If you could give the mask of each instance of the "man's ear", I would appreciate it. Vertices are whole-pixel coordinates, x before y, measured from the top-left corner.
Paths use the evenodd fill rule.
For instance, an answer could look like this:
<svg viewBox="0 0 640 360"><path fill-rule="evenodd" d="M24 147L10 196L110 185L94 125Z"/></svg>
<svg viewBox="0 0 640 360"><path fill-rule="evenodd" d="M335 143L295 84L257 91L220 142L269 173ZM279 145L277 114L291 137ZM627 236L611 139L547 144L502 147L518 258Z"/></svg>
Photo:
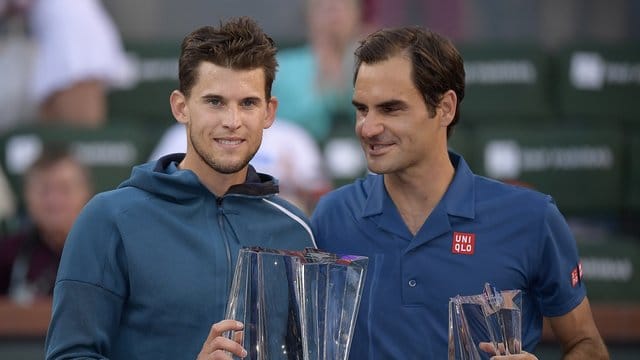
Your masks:
<svg viewBox="0 0 640 360"><path fill-rule="evenodd" d="M455 116L457 107L457 95L453 90L449 90L444 93L440 101L438 108L438 112L440 112L440 120L442 126L447 127L453 120Z"/></svg>
<svg viewBox="0 0 640 360"><path fill-rule="evenodd" d="M266 114L264 126L264 129L271 127L275 120L276 113L277 109L279 103L277 98L273 95L267 102Z"/></svg>
<svg viewBox="0 0 640 360"><path fill-rule="evenodd" d="M174 90L170 96L170 102L172 113L175 119L180 123L184 124L188 123L189 119L189 110L187 104L187 100L184 94L178 90Z"/></svg>

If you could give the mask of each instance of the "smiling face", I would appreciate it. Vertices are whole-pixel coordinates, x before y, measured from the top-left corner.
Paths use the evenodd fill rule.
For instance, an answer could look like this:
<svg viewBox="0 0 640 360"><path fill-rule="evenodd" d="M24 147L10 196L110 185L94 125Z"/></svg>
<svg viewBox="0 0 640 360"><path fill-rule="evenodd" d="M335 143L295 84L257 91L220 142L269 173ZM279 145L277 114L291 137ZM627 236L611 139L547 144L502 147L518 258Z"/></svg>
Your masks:
<svg viewBox="0 0 640 360"><path fill-rule="evenodd" d="M187 97L179 91L174 91L171 96L172 111L178 121L185 124L187 129L188 145L187 153L180 167L193 170L202 179L212 175L233 175L236 183L243 182L246 175L247 165L257 151L261 143L263 130L273 123L277 102L276 98L266 99L264 71L260 68L248 70L236 70L204 61L198 67L196 80Z"/></svg>
<svg viewBox="0 0 640 360"><path fill-rule="evenodd" d="M369 169L375 173L386 174L403 172L415 168L427 168L433 159L440 158L446 153L446 127L451 121L449 97L443 96L444 107L439 106L432 117L422 95L412 81L412 64L405 54L399 54L382 61L370 64L362 63L359 68L354 90L353 103L356 109L356 133L360 139L367 161Z"/></svg>

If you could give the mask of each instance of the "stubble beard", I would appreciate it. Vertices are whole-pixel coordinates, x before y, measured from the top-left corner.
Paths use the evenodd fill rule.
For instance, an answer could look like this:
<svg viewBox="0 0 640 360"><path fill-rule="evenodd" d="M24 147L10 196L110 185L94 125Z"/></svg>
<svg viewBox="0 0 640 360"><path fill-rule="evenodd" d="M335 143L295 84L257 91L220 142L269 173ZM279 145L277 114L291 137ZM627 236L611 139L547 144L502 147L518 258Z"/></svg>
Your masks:
<svg viewBox="0 0 640 360"><path fill-rule="evenodd" d="M206 147L206 143L203 147L196 138L191 134L194 134L190 132L191 142L195 151L200 159L204 162L213 170L219 173L224 174L233 174L238 172L242 170L246 167L257 152L259 147L257 147L247 156L239 161L226 163L222 163L216 160L212 155L208 154L205 150L207 146Z"/></svg>

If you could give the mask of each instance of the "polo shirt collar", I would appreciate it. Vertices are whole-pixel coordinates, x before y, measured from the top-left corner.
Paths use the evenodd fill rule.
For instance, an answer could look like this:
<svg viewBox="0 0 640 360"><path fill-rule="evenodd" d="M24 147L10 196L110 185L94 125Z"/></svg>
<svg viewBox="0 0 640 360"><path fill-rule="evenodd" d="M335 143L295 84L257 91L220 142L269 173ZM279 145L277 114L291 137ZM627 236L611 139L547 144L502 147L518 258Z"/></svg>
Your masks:
<svg viewBox="0 0 640 360"><path fill-rule="evenodd" d="M362 216L365 217L381 214L384 208L385 199L390 198L384 185L384 180L382 175L369 175L364 184L364 185L368 187L367 192L367 196L365 206L364 205Z"/></svg>
<svg viewBox="0 0 640 360"><path fill-rule="evenodd" d="M441 201L445 206L446 211L450 215L472 219L475 217L475 189L474 182L475 176L470 169L462 156L450 151L449 156L455 170L454 177Z"/></svg>
<svg viewBox="0 0 640 360"><path fill-rule="evenodd" d="M473 219L475 216L475 199L474 176L463 157L455 153L450 151L449 157L455 170L454 177L440 203L437 207L443 207L449 215ZM370 175L366 182L368 185L368 194L365 206L364 205L362 216L369 217L383 213L386 205L392 204L391 200L384 185L383 175Z"/></svg>

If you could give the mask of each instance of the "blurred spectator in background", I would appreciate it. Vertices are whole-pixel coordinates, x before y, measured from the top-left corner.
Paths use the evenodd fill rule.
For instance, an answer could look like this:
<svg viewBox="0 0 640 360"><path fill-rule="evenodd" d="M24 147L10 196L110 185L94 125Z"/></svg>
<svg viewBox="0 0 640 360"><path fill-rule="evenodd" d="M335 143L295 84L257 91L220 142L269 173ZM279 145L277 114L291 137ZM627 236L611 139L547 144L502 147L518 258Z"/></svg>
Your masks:
<svg viewBox="0 0 640 360"><path fill-rule="evenodd" d="M0 167L0 224L2 224L0 230L0 236L4 235L5 228L5 223L7 220L15 215L15 200L13 192L3 170Z"/></svg>
<svg viewBox="0 0 640 360"><path fill-rule="evenodd" d="M296 124L282 119L276 119L271 127L264 130L262 142L258 151L251 161L251 165L255 167L257 171L270 174L278 179L281 196L294 204L310 215L321 195L329 191L331 186L324 167L324 160L317 144L305 130ZM165 155L173 153L186 153L187 145L186 128L181 124L175 124L166 131L153 151L150 160L156 160Z"/></svg>
<svg viewBox="0 0 640 360"><path fill-rule="evenodd" d="M0 240L0 295L8 295L18 302L29 302L38 297L51 295L62 249L68 233L75 219L92 194L91 178L88 170L75 159L66 149L56 146L50 146L45 148L38 159L33 163L24 176L24 198L27 218L21 230Z"/></svg>
<svg viewBox="0 0 640 360"><path fill-rule="evenodd" d="M363 7L365 9L364 20L369 26L375 28L400 26L413 23L427 26L431 30L441 33L454 40L461 39L464 28L463 10L465 5L464 1L460 0L362 0L364 4ZM513 0L501 1L503 8L511 4ZM485 0L483 1L480 7L484 7ZM491 0L491 6L495 2ZM517 2L522 3L523 1L518 0ZM502 21L506 18L500 18ZM477 9L481 11L484 9Z"/></svg>
<svg viewBox="0 0 640 360"><path fill-rule="evenodd" d="M360 0L306 0L306 12L308 28L308 43L301 47L286 49L279 52L279 72L273 86L273 93L279 100L278 116L301 125L320 143L324 142L330 134L335 121L345 119L354 120L350 99L352 92L353 51L360 36L363 32L361 19L362 15Z"/></svg>
<svg viewBox="0 0 640 360"><path fill-rule="evenodd" d="M1 78L10 80L0 91L1 96L0 131L35 118L44 121L61 121L73 124L94 127L102 125L107 119L106 92L109 85L126 83L131 77L131 68L126 59L119 34L109 15L99 0L0 0L0 17L5 25L0 36L0 42L10 45L0 50L0 74L6 74Z"/></svg>

